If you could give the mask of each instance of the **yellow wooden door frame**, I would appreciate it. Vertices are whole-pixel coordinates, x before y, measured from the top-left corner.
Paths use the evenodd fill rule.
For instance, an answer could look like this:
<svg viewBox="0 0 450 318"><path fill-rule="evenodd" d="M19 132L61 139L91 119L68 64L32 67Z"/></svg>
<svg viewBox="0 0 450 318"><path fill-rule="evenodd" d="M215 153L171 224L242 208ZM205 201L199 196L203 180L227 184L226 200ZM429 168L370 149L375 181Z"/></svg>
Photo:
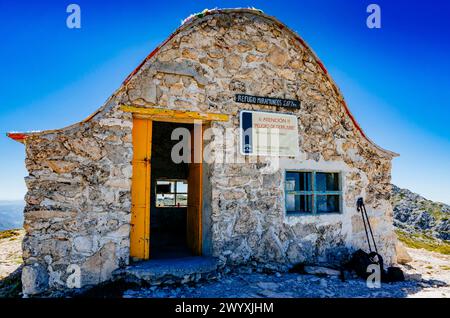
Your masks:
<svg viewBox="0 0 450 318"><path fill-rule="evenodd" d="M187 243L194 255L202 255L202 188L203 167L202 163L203 159L203 123L195 123L191 132L191 162L189 163L188 188L188 197L187 220L186 229L187 227Z"/></svg>
<svg viewBox="0 0 450 318"><path fill-rule="evenodd" d="M133 144L132 179L131 196L132 202L130 240L130 257L137 259L149 259L150 253L150 222L151 178L152 125L153 121L185 123L191 123L199 125L202 127L205 123L213 121L228 121L228 115L213 113L204 113L189 111L170 110L161 108L147 108L122 105L120 109L133 114L133 119L132 140ZM195 241L193 251L200 256L202 248L202 165L200 162L196 167L198 180L195 192L198 197L196 204L198 209L195 218L198 223L196 225Z"/></svg>
<svg viewBox="0 0 450 318"><path fill-rule="evenodd" d="M145 119L135 118L133 120L132 138L133 146L132 177L131 196L132 202L130 240L130 257L138 259L148 259L150 254L150 192L151 170L152 123L152 121Z"/></svg>

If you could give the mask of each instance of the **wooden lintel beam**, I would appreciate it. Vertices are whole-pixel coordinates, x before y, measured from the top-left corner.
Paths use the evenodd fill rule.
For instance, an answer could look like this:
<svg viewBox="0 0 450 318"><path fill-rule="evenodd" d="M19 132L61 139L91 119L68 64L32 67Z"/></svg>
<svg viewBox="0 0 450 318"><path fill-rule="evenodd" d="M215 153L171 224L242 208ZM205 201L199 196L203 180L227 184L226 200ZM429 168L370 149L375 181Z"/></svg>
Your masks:
<svg viewBox="0 0 450 318"><path fill-rule="evenodd" d="M149 118L156 120L168 121L171 120L177 121L178 120L190 120L213 121L229 121L229 116L225 114L211 113L205 113L190 111L173 110L169 109L159 108L149 108L130 106L124 105L119 108L125 112L130 112L136 115Z"/></svg>

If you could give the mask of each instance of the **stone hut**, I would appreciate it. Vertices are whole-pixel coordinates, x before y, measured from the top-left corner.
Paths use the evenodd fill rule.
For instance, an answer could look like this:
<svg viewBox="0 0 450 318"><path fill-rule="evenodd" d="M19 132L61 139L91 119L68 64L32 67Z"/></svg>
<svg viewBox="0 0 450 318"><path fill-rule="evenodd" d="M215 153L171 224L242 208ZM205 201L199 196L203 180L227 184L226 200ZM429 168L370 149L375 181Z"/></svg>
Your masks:
<svg viewBox="0 0 450 318"><path fill-rule="evenodd" d="M283 271L298 263L331 265L343 262L353 250L367 246L362 219L356 208L357 197L364 197L379 250L387 265L395 262L396 237L393 230L390 197L391 160L397 155L374 144L363 132L348 109L342 95L318 58L298 35L276 19L254 9L228 9L206 11L188 18L169 38L146 57L102 107L82 122L61 129L28 133L8 133L26 146L27 188L24 226L26 234L23 244L23 290L26 295L94 285L111 279L116 271L147 260L188 256L214 257L221 266L252 265ZM200 160L176 163L171 155L181 135L173 137L177 127L192 132L193 154L200 154ZM258 142L265 127L278 132L278 143ZM253 129L251 134L242 133L245 127Z"/></svg>

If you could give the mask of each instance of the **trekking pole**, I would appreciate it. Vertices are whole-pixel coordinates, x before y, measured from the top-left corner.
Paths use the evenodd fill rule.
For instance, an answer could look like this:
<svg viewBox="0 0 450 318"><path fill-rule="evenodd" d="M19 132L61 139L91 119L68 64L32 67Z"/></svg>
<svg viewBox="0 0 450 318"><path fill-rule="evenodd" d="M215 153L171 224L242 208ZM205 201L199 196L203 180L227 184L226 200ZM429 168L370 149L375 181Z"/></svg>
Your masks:
<svg viewBox="0 0 450 318"><path fill-rule="evenodd" d="M365 231L367 240L368 242L370 252L372 252L372 250L368 231L367 230L367 226L368 228L370 232L370 236L372 240L375 250L375 251L378 255L378 252L376 244L372 230L370 223L365 206L362 196L357 201L357 211L360 212L362 217ZM367 225L366 224L367 221Z"/></svg>

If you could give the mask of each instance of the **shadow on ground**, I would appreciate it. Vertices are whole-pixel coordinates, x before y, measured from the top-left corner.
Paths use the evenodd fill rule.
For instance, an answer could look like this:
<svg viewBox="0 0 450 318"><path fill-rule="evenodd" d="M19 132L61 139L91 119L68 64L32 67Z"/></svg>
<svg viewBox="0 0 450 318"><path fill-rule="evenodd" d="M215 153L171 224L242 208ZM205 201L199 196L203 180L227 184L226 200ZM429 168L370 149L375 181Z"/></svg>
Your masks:
<svg viewBox="0 0 450 318"><path fill-rule="evenodd" d="M0 298L19 298L21 297L22 287L21 278L22 266L18 267L15 271L11 273L6 277L0 280Z"/></svg>

